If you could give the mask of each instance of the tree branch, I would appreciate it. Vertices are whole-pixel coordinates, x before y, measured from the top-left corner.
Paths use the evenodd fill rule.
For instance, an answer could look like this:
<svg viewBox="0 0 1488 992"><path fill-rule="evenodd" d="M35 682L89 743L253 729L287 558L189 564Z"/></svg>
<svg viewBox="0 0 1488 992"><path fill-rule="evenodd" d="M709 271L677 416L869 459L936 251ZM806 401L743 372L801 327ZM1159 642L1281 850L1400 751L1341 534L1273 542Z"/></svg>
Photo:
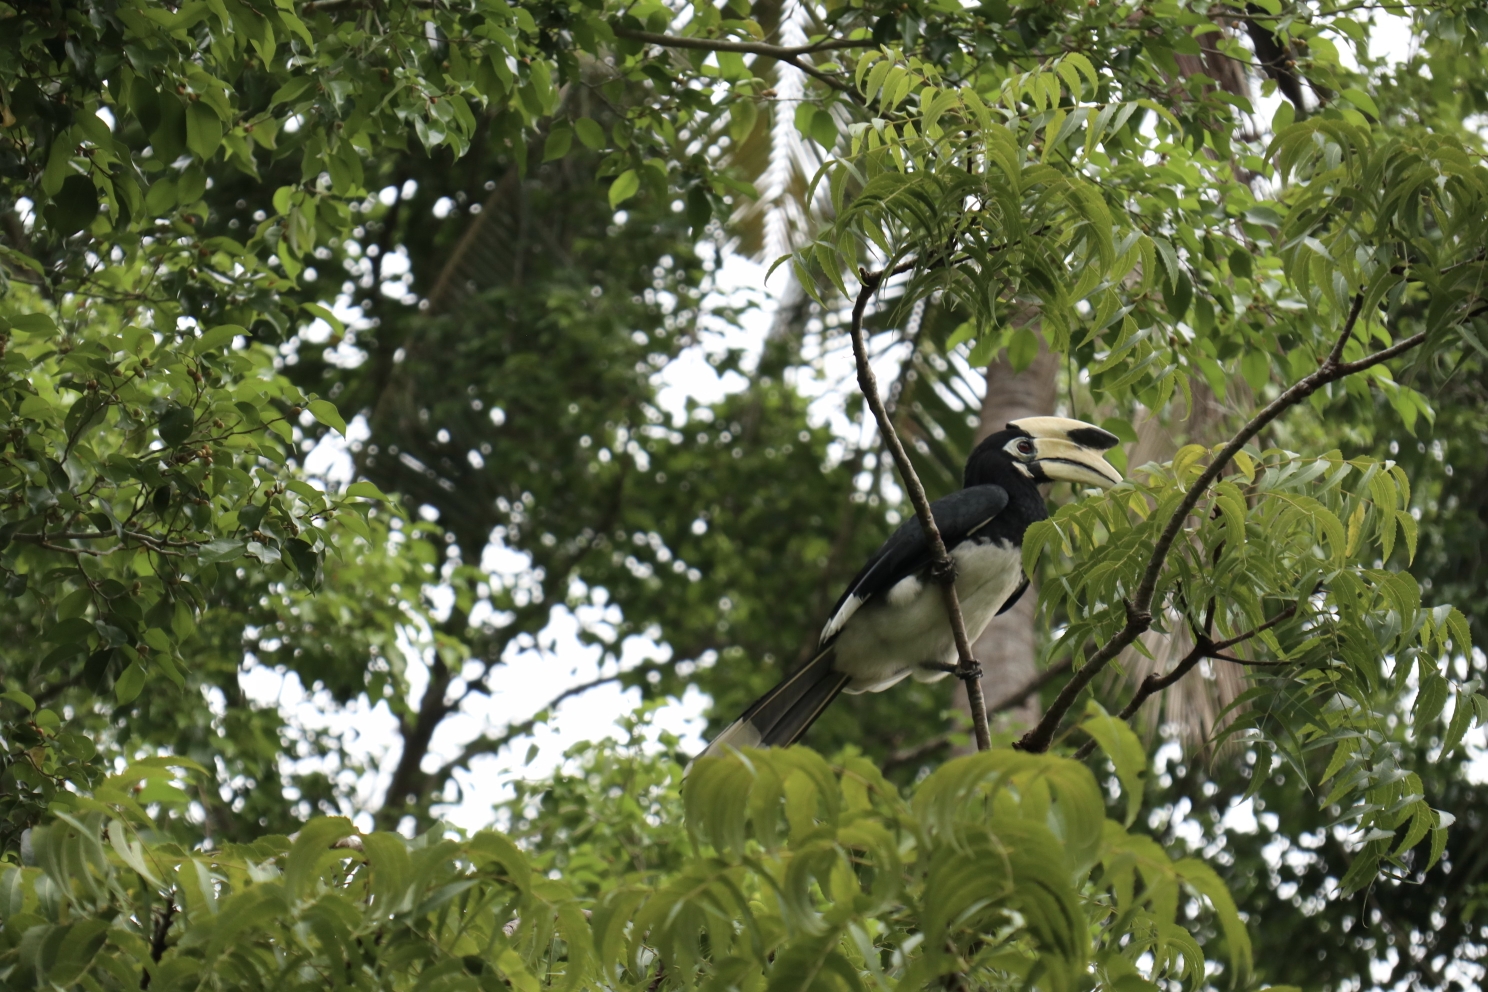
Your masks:
<svg viewBox="0 0 1488 992"><path fill-rule="evenodd" d="M157 916L149 947L152 962L158 965L167 949L167 937L177 910L173 897L168 896L164 910ZM151 974L148 969L142 969L139 986L140 990L148 990L151 982Z"/></svg>
<svg viewBox="0 0 1488 992"><path fill-rule="evenodd" d="M539 723L535 716L521 722L508 725L507 729L495 737L483 735L468 743L457 756L440 767L430 778L435 781L445 781L457 768L466 767L471 759L481 754L494 753L518 738L530 733ZM628 671L608 676L603 676L568 688L547 702L538 712L550 711L568 699L603 685L619 681Z"/></svg>
<svg viewBox="0 0 1488 992"><path fill-rule="evenodd" d="M828 50L879 47L878 43L870 39L854 40L836 39L805 46L782 47L760 42L743 42L720 39L675 36L611 26L617 37L669 48L709 51L724 51L756 55L791 65L806 74L844 93L856 94L852 87L802 61L800 56Z"/></svg>
<svg viewBox="0 0 1488 992"><path fill-rule="evenodd" d="M1299 604L1293 603L1273 617L1250 631L1220 642L1213 642L1206 633L1196 636L1194 647L1168 674L1161 676L1152 673L1145 678L1131 700L1117 717L1124 721L1133 717L1148 698L1177 682L1205 658L1220 658L1227 661L1238 661L1216 653L1248 640L1294 616ZM1078 760L1083 760L1093 751L1096 742L1093 738L1082 745L1073 756Z"/></svg>
<svg viewBox="0 0 1488 992"><path fill-rule="evenodd" d="M913 268L913 263L904 263L892 270L860 271L862 286L853 307L850 329L859 386L876 420L880 432L891 454L931 548L931 575L940 585L958 656L958 664L953 674L963 681L967 692L978 750L985 751L991 747L986 708L980 684L981 670L972 653L954 584L955 568L937 526L923 487L898 436L878 390L876 379L869 362L863 331L863 320L867 305L888 274Z"/></svg>
<svg viewBox="0 0 1488 992"><path fill-rule="evenodd" d="M1280 415L1326 385L1389 360L1421 344L1427 336L1424 330L1355 362L1341 362L1335 358L1352 335L1363 307L1363 293L1356 295L1337 343L1320 363L1318 369L1292 385L1245 424L1223 448L1185 494L1156 541L1135 593L1125 603L1127 619L1123 627L1069 680L1039 724L1017 743L1018 748L1035 753L1047 751L1062 721L1082 691L1108 663L1152 626L1152 602L1158 581L1172 547L1185 522L1201 498L1245 444Z"/></svg>

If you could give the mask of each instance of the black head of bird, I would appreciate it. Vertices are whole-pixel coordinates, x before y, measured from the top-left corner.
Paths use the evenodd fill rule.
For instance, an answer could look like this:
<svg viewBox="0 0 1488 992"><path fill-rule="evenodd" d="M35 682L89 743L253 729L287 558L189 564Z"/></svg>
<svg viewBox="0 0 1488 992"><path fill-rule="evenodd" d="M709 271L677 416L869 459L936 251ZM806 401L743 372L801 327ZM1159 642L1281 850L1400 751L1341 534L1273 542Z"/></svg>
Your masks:
<svg viewBox="0 0 1488 992"><path fill-rule="evenodd" d="M886 540L847 586L822 629L819 652L754 703L710 744L705 754L718 755L733 747L787 745L797 741L838 693L879 692L911 675L925 682L943 678L958 656L942 597L930 575L933 558L921 521L912 516ZM1122 478L1100 453L1118 444L1118 437L1092 424L1060 417L1032 417L1016 420L979 443L966 462L963 489L932 502L931 511L955 566L955 585L968 636L975 642L994 616L1014 605L1029 583L1022 568L1021 546L1027 526L1048 516L1038 485L1062 480L1078 487L1112 488Z"/></svg>
<svg viewBox="0 0 1488 992"><path fill-rule="evenodd" d="M1006 428L987 437L972 452L965 467L963 486L970 487L986 484L1003 484L1020 476L1036 484L1064 481L1080 486L1108 489L1122 481L1121 476L1100 453L1119 444L1119 439L1108 431L1077 420L1051 416L1026 418L1009 423Z"/></svg>

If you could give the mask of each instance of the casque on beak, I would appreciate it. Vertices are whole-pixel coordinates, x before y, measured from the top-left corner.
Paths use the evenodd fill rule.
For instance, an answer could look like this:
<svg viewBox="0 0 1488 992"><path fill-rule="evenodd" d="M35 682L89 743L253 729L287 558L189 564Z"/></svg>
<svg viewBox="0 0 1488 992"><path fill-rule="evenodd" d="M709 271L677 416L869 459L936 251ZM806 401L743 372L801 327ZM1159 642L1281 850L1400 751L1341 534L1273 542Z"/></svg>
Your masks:
<svg viewBox="0 0 1488 992"><path fill-rule="evenodd" d="M1117 445L1120 439L1103 429L1081 421L1056 417L1034 417L1012 422L1008 426L1025 432L1033 439L1036 451L1030 467L1039 481L1064 481L1079 485L1109 489L1123 481L1122 475L1099 453Z"/></svg>

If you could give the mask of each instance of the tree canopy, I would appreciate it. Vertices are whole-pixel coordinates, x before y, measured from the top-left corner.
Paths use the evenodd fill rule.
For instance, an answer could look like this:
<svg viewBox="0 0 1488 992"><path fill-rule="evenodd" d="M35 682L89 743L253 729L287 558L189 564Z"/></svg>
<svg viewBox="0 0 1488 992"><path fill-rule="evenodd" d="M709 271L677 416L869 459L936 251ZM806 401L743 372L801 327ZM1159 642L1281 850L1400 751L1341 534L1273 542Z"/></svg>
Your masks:
<svg viewBox="0 0 1488 992"><path fill-rule="evenodd" d="M0 5L0 622L0 974L15 988L922 988L1332 985L1469 981L1481 932L1483 794L1465 773L1471 730L1488 717L1472 630L1481 620L1487 176L1477 124L1488 103L1480 3L1362 6L1336 2L615 4L493 0L73 0ZM519 740L553 708L482 729L448 753L435 740L501 686L515 652L546 652L553 617L566 612L605 663L601 676L661 701L694 684L711 695L716 726L809 650L838 586L910 507L908 467L934 496L954 487L978 426L979 370L997 359L1021 369L1057 354L1061 407L1132 441L1143 423L1178 433L1206 395L1225 410L1219 427L1101 497L1052 492L1053 515L1025 541L1025 566L1038 580L1043 675L1029 685L988 685L994 709L1034 696L1043 714L979 754L948 757L963 738L945 685L862 699L828 714L805 747L696 762L636 715L625 740L582 747L549 779L516 785L491 829L465 836L438 821L479 763ZM725 253L760 257L782 299L759 354L713 353L747 385L675 417L661 405L662 374L736 313L717 299ZM395 767L373 808L355 799L367 759L334 734L299 734L238 680L247 661L295 676L331 706L387 706L398 726ZM850 348L892 374L861 439L844 439L813 414L803 382L827 351ZM1133 723L1146 699L1219 666L1245 673L1211 739L1188 750ZM1133 689L1119 678L1156 636L1193 645ZM345 448L354 478L331 483L303 467L318 445ZM1411 50L1392 60L1375 51L1385 23L1409 26ZM663 656L622 665L628 638L664 644Z"/></svg>

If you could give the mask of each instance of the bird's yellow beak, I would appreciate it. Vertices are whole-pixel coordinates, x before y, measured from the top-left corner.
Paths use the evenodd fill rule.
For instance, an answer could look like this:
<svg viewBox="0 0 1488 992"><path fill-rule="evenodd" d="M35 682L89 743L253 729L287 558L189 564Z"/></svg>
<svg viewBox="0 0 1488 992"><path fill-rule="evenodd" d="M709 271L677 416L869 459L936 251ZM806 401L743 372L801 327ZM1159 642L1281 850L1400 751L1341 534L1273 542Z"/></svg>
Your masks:
<svg viewBox="0 0 1488 992"><path fill-rule="evenodd" d="M1068 440L1045 438L1035 440L1037 454L1033 464L1050 480L1108 489L1122 482L1122 476L1098 453Z"/></svg>
<svg viewBox="0 0 1488 992"><path fill-rule="evenodd" d="M1056 417L1034 417L1012 422L1008 426L1028 433L1035 444L1035 456L1030 466L1039 481L1063 481L1083 486L1093 486L1105 490L1122 483L1122 475L1099 453L1119 444L1119 438L1103 429L1081 421Z"/></svg>

